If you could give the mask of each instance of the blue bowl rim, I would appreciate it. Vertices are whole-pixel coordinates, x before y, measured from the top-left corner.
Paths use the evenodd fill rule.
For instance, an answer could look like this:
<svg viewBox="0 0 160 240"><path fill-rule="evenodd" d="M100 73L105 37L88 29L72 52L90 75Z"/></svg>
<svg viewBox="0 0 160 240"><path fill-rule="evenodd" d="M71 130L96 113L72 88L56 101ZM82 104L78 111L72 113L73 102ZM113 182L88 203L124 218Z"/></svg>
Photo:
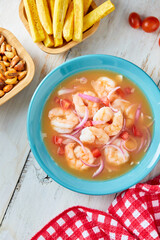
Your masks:
<svg viewBox="0 0 160 240"><path fill-rule="evenodd" d="M52 75L55 72L67 64L70 64L75 61L81 60L85 58L92 57L107 57L120 60L132 65L136 68L138 69L149 78L159 91L158 87L151 77L139 67L133 63L129 61L122 58L110 55L102 54L92 54L90 55L86 55L77 57L73 59L67 61L63 63L59 66L54 69L48 74L47 74L41 82L37 87L31 99L28 110L27 119L27 133L30 146L34 156L36 160L40 166L47 174L50 177L58 183L64 187L68 189L76 192L85 194L90 195L105 195L112 194L118 192L123 191L138 183L139 182L150 173L157 163L159 161L160 153L157 155L156 159L152 165L143 172L141 176L137 180L130 184L126 187L119 187L118 190L114 190L109 192L104 191L99 193L90 191L90 190L85 191L80 189L78 189L72 186L67 186L67 183L62 182L61 179L55 179L53 174L52 173L41 161L38 157L32 142L30 135L29 118L30 118L31 110L34 99L36 96L39 90L42 86L46 79ZM102 181L97 181L97 183L104 182L108 182L113 180L115 179L108 179L110 180ZM119 177L121 177L133 170L134 168L127 172L121 176ZM92 182L82 179L81 178L82 181L87 182ZM160 144L158 148L159 150L160 146ZM52 90L53 91L54 87Z"/></svg>

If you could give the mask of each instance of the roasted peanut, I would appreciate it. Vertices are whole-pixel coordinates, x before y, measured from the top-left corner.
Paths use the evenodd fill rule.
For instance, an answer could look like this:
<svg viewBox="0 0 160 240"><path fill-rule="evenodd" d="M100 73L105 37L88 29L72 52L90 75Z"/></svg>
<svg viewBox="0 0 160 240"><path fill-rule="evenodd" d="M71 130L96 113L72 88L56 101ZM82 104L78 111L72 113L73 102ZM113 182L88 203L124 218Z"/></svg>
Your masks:
<svg viewBox="0 0 160 240"><path fill-rule="evenodd" d="M0 80L0 90L2 90L5 85L4 81L2 80Z"/></svg>
<svg viewBox="0 0 160 240"><path fill-rule="evenodd" d="M0 38L0 46L5 40L5 39L3 35L1 35Z"/></svg>
<svg viewBox="0 0 160 240"><path fill-rule="evenodd" d="M19 63L15 65L14 69L17 71L23 71L25 67L25 62L26 61L22 60L18 62Z"/></svg>
<svg viewBox="0 0 160 240"><path fill-rule="evenodd" d="M19 56L16 55L12 60L10 64L11 67L14 67L20 60Z"/></svg>
<svg viewBox="0 0 160 240"><path fill-rule="evenodd" d="M4 53L5 55L8 59L12 59L14 56L13 52L9 52L5 51Z"/></svg>
<svg viewBox="0 0 160 240"><path fill-rule="evenodd" d="M25 69L25 61L21 59L20 58L17 54L17 53L16 49L6 42L5 37L2 35L0 35L0 97L4 96L4 94L5 94L13 89L14 85L15 85L26 76L27 72Z"/></svg>
<svg viewBox="0 0 160 240"><path fill-rule="evenodd" d="M7 84L15 84L19 81L17 81L17 77L15 77L11 79L8 79L4 82Z"/></svg>
<svg viewBox="0 0 160 240"><path fill-rule="evenodd" d="M10 79L19 75L18 74L17 71L13 68L9 68L11 69L5 72L5 76L8 80L8 77Z"/></svg>
<svg viewBox="0 0 160 240"><path fill-rule="evenodd" d="M9 59L5 56L3 56L3 61L7 61Z"/></svg>
<svg viewBox="0 0 160 240"><path fill-rule="evenodd" d="M12 50L12 48L10 44L6 44L6 51L7 51L11 52Z"/></svg>
<svg viewBox="0 0 160 240"><path fill-rule="evenodd" d="M11 84L9 84L7 85L3 88L4 93L5 92L6 93L10 91L13 87L13 85Z"/></svg>
<svg viewBox="0 0 160 240"><path fill-rule="evenodd" d="M4 41L1 46L1 54L5 54L4 53L6 49L6 45Z"/></svg>
<svg viewBox="0 0 160 240"><path fill-rule="evenodd" d="M3 62L1 60L0 65L0 70L3 72L7 71L6 70L6 68Z"/></svg>
<svg viewBox="0 0 160 240"><path fill-rule="evenodd" d="M5 61L3 61L4 65L7 67L11 66L10 65L10 63Z"/></svg>
<svg viewBox="0 0 160 240"><path fill-rule="evenodd" d="M18 77L19 82L21 80L26 76L27 72L28 71L22 71L24 72L19 72Z"/></svg>
<svg viewBox="0 0 160 240"><path fill-rule="evenodd" d="M12 51L15 57L17 54L17 52L15 48L13 47L12 46Z"/></svg>
<svg viewBox="0 0 160 240"><path fill-rule="evenodd" d="M5 94L3 90L0 90L0 97L1 97Z"/></svg>
<svg viewBox="0 0 160 240"><path fill-rule="evenodd" d="M0 79L4 81L6 80L5 76L0 72Z"/></svg>

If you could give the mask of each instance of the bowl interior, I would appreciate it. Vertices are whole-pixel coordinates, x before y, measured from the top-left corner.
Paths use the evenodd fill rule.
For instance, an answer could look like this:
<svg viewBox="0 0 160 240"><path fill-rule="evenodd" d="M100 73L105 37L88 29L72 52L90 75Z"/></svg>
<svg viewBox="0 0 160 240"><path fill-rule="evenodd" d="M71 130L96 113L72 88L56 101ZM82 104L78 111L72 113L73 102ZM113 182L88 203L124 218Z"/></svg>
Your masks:
<svg viewBox="0 0 160 240"><path fill-rule="evenodd" d="M32 151L36 159L45 172L53 179L62 185L72 190L83 193L96 195L109 194L121 191L135 184L145 177L150 172L157 162L160 152L160 127L158 121L159 121L160 103L160 92L156 85L146 73L135 65L125 60L116 57L104 55L88 55L68 61L49 73L40 84L34 94L31 101L28 113L27 126L28 137ZM153 132L153 136L151 145L144 157L138 165L130 171L119 177L110 180L102 181L90 181L77 178L64 171L55 163L47 151L45 146L41 137L41 117L44 106L50 94L57 85L65 79L72 75L82 71L90 70L92 69L101 69L108 70L119 73L125 76L135 83L140 88L147 98L150 104L155 122Z"/></svg>

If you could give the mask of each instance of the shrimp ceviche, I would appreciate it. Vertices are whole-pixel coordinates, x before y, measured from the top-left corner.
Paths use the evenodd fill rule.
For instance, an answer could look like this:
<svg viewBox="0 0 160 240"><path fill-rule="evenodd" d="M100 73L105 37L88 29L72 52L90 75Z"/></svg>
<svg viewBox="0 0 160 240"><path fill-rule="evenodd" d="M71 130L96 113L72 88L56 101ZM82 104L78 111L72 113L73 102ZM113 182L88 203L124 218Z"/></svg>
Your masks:
<svg viewBox="0 0 160 240"><path fill-rule="evenodd" d="M113 178L121 175L128 171L139 163L147 151L151 143L152 133L154 122L149 104L142 91L132 82L124 76L120 74L102 70L94 70L79 73L63 81L54 91L50 96L45 105L42 115L42 137L48 151L56 163L71 174L84 179L103 180Z"/></svg>

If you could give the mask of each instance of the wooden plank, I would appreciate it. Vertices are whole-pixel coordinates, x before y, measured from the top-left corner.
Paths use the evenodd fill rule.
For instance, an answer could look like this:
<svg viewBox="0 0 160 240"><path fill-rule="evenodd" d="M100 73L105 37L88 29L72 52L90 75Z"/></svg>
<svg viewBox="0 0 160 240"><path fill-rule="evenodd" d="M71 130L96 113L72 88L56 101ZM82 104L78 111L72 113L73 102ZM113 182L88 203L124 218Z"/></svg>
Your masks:
<svg viewBox="0 0 160 240"><path fill-rule="evenodd" d="M0 232L0 239L4 240L7 239L24 240L28 239L45 224L59 213L68 207L75 205L81 205L106 211L115 195L103 196L88 196L72 192L62 187L50 179L40 168L31 153L29 160L26 165L11 202L2 224ZM126 59L133 62L144 69L157 83L160 78L160 74L159 70L160 60L158 56L159 51L158 40L158 32L151 34L147 34L140 30L135 30L129 27L127 20L130 12L137 11L142 14L159 16L160 2L153 0L152 2L148 0L131 1L121 0L117 1L113 0L116 6L116 11L102 21L98 30L92 37L71 50L68 59L81 55L98 53L115 55ZM42 77L47 73L46 66L42 66L42 61L38 61L39 56L36 48L36 51L32 53L37 66L42 70ZM160 162L147 178L158 174L160 167ZM46 59L47 63L47 67L52 67L52 60L53 56L47 56ZM32 44L28 44L26 48L31 48ZM12 127L9 131L13 131Z"/></svg>
<svg viewBox="0 0 160 240"><path fill-rule="evenodd" d="M18 15L18 9L19 1L12 1L9 3L1 4L0 10L1 20L1 27L8 29L13 32L30 54L34 61L36 69L35 76L31 84L27 87L21 92L13 98L0 107L0 163L0 223L2 219L7 207L14 190L20 174L24 165L27 156L29 151L29 147L26 134L26 121L28 106L32 95L35 89L38 84L49 71L58 65L62 63L65 59L66 53L62 55L52 56L47 55L40 50L32 41L29 35L20 22Z"/></svg>
<svg viewBox="0 0 160 240"><path fill-rule="evenodd" d="M6 230L17 240L19 239L24 240L28 239L46 223L59 213L69 207L76 205L81 205L89 207L96 208L103 210L107 210L108 207L113 198L112 195L108 196L90 196L76 193L66 189L50 179L47 176L39 166L35 160L32 154L31 154L28 160L27 164L25 168L20 181L16 189L17 189L15 193L9 208L7 212L6 218L4 219L0 233L0 239L4 240L6 239L1 238L1 234L4 234L4 230Z"/></svg>

